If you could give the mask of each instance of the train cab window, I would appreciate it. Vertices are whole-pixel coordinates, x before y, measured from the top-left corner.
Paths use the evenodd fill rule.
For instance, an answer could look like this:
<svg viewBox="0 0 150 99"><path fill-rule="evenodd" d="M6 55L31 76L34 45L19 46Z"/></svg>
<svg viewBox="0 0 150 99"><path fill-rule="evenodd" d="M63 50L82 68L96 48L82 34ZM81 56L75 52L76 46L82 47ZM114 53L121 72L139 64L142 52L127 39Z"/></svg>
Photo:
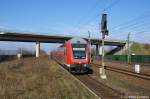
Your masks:
<svg viewBox="0 0 150 99"><path fill-rule="evenodd" d="M74 59L85 59L86 57L86 44L72 44L73 55Z"/></svg>

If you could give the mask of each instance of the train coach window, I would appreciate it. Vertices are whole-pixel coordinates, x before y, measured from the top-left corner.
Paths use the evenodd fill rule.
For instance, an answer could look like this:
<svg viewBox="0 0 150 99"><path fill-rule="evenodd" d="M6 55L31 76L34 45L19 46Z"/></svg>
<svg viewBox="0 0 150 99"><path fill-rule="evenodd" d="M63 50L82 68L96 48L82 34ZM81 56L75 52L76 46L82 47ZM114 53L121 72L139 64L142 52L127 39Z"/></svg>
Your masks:
<svg viewBox="0 0 150 99"><path fill-rule="evenodd" d="M64 50L64 55L67 55L67 52L65 47Z"/></svg>

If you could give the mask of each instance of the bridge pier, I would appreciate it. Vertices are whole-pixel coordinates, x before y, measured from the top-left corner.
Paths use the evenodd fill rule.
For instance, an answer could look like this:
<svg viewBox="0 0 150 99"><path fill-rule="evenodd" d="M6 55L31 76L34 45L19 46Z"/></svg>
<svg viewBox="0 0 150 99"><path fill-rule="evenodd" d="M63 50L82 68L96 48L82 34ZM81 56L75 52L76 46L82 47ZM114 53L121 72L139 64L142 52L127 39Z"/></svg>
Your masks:
<svg viewBox="0 0 150 99"><path fill-rule="evenodd" d="M40 42L38 40L36 43L36 57L38 58L40 54Z"/></svg>

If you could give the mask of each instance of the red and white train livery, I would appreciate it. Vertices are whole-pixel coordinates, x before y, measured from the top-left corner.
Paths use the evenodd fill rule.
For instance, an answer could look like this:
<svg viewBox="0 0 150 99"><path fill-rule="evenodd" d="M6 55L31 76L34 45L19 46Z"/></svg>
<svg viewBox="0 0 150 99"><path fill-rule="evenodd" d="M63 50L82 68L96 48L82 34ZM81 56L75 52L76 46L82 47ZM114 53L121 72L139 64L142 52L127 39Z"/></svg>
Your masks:
<svg viewBox="0 0 150 99"><path fill-rule="evenodd" d="M51 52L51 56L52 58L58 60L56 61L61 61L67 68L70 72L75 73L90 73L93 71L90 68L89 61L90 63L90 52L89 45L87 41L81 38L73 38L69 40L65 42L65 43L55 50Z"/></svg>

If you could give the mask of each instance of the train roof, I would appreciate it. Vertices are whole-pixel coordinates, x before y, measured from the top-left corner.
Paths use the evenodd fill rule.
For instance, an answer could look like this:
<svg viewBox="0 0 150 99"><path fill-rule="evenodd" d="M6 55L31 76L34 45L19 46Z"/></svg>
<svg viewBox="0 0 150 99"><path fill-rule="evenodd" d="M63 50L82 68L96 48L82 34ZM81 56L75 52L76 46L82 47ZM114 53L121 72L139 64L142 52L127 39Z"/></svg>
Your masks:
<svg viewBox="0 0 150 99"><path fill-rule="evenodd" d="M87 44L87 41L85 39L77 37L75 37L69 40L69 42L73 43L74 45L74 43Z"/></svg>

